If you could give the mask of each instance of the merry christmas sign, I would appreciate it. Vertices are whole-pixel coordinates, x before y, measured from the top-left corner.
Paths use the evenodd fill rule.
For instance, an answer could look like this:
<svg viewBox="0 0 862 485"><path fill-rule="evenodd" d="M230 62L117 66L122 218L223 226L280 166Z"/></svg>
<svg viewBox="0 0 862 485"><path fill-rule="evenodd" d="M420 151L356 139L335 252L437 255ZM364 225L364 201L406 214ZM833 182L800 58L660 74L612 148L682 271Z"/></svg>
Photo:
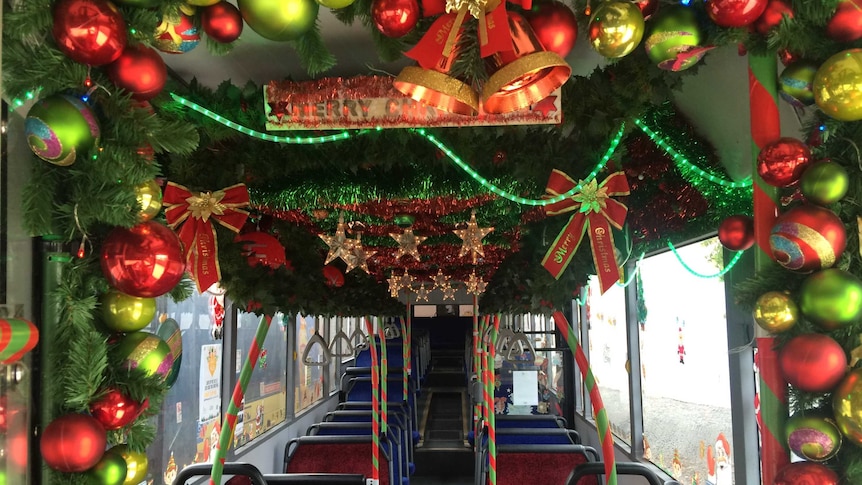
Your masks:
<svg viewBox="0 0 862 485"><path fill-rule="evenodd" d="M475 126L525 125L532 124L558 124L562 121L560 89L526 109L504 114L488 114L481 110L477 116L466 116L444 112L403 95L392 86L393 78L381 76L361 76L352 78L328 78L319 80L300 82L287 81L271 82L264 88L264 102L267 119L266 130L316 130L339 129Z"/></svg>

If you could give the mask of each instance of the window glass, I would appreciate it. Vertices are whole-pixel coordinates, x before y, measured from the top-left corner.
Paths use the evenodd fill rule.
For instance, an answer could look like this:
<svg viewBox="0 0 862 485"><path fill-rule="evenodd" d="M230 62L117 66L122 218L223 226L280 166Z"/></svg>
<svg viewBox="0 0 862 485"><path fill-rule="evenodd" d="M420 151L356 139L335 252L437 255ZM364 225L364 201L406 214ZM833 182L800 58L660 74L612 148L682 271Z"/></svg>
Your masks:
<svg viewBox="0 0 862 485"><path fill-rule="evenodd" d="M327 341L330 352L334 353L344 348L343 342L334 340L339 331L341 317L326 317L327 327ZM328 392L332 393L337 391L337 382L339 366L341 357L331 355L330 363L327 367L328 371Z"/></svg>
<svg viewBox="0 0 862 485"><path fill-rule="evenodd" d="M624 288L616 284L610 287L603 295L600 291L598 280L595 276L591 276L589 281L586 308L589 328L588 332L590 364L601 394L614 435L626 443L631 443L630 397L627 367L628 363L625 294Z"/></svg>
<svg viewBox="0 0 862 485"><path fill-rule="evenodd" d="M234 431L235 446L242 446L286 420L286 401L287 383L285 370L288 362L286 322L286 316L279 312L273 316L267 335L261 348L257 364L252 372L243 402L243 407ZM252 342L256 334L261 317L252 313L239 312L237 323L236 371L235 380L238 379Z"/></svg>
<svg viewBox="0 0 862 485"><path fill-rule="evenodd" d="M150 475L156 477L156 483L172 483L177 471L190 464L212 461L220 433L222 388L222 341L214 338L218 328L225 323L225 308L224 297L221 292L215 294L208 291L201 294L196 294L181 302L175 302L167 295L156 299L157 310L155 321L145 330L157 334L170 343L170 336L165 334L173 324L177 326L182 342L182 357L177 380L167 393L158 416L154 417L157 431L154 443L147 450Z"/></svg>
<svg viewBox="0 0 862 485"><path fill-rule="evenodd" d="M323 398L324 374L324 367L319 365L306 365L303 360L303 356L309 343L315 334L315 326L317 319L313 316L305 316L296 314L296 371L294 405L294 412L298 413ZM321 362L324 356L320 345L312 345L307 356L310 362Z"/></svg>
<svg viewBox="0 0 862 485"><path fill-rule="evenodd" d="M645 456L681 483L710 483L714 485L728 485L733 483L732 446L732 425L724 284L721 278L704 278L693 275L680 264L673 253L669 252L643 259L640 268L643 294L639 312L639 330L641 351ZM721 245L713 238L678 249L679 257L692 269L702 274L715 274L723 267Z"/></svg>

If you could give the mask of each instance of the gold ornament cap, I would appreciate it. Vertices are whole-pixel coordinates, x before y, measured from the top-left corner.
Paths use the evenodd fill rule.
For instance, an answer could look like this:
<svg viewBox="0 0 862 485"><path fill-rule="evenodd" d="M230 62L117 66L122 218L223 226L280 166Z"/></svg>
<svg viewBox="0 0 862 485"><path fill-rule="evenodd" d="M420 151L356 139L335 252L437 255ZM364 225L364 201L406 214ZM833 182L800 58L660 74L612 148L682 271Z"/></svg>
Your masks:
<svg viewBox="0 0 862 485"><path fill-rule="evenodd" d="M470 86L459 80L444 73L415 66L408 66L402 70L393 83L395 88L409 97L446 112L469 116L478 115L479 108L478 95Z"/></svg>

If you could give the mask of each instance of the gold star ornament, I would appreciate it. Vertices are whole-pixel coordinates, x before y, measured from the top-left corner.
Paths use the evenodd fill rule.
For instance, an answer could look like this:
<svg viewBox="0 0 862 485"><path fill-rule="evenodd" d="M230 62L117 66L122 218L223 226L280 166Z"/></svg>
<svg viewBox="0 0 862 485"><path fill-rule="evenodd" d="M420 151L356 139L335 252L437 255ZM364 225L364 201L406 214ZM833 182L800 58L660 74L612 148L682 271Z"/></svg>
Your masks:
<svg viewBox="0 0 862 485"><path fill-rule="evenodd" d="M433 288L441 289L441 290L447 286L449 281L449 277L442 272L442 269L438 269L438 273L433 277Z"/></svg>
<svg viewBox="0 0 862 485"><path fill-rule="evenodd" d="M402 234L390 233L390 235L399 245L394 259L398 259L405 255L411 256L418 261L420 260L418 249L418 245L428 238L424 236L418 236L414 234L411 228L406 228Z"/></svg>
<svg viewBox="0 0 862 485"><path fill-rule="evenodd" d="M423 282L417 290L416 295L416 301L423 301L427 302L429 297L429 291L424 282Z"/></svg>
<svg viewBox="0 0 862 485"><path fill-rule="evenodd" d="M401 277L396 275L393 270L393 272L387 280L388 281L390 294L393 298L397 298L401 287Z"/></svg>
<svg viewBox="0 0 862 485"><path fill-rule="evenodd" d="M476 276L475 271L470 274L468 279L465 283L467 292L474 295L478 296L484 292L487 284L480 278Z"/></svg>
<svg viewBox="0 0 862 485"><path fill-rule="evenodd" d="M454 301L455 300L455 296L456 288L450 284L447 284L446 287L445 287L441 289L443 294L443 300L450 300Z"/></svg>
<svg viewBox="0 0 862 485"><path fill-rule="evenodd" d="M482 240L486 235L494 230L494 227L479 228L475 216L475 211L473 211L466 229L457 229L452 231L463 240L462 247L459 254L459 258L468 254L472 254L472 262L476 265L478 256L484 256Z"/></svg>
<svg viewBox="0 0 862 485"><path fill-rule="evenodd" d="M345 260L347 264L346 272L350 272L354 268L358 267L367 273L370 273L368 267L367 260L377 253L374 251L366 251L361 242L361 234L357 234L357 238L353 241L353 246L347 259Z"/></svg>
<svg viewBox="0 0 862 485"><path fill-rule="evenodd" d="M339 215L339 218L336 231L334 235L328 235L320 234L319 237L330 247L324 264L328 264L335 259L339 258L349 265L350 265L349 259L356 241L346 237L343 215Z"/></svg>
<svg viewBox="0 0 862 485"><path fill-rule="evenodd" d="M412 291L412 286L414 281L414 277L408 274L408 272L405 268L404 274L400 277L400 286L407 291Z"/></svg>

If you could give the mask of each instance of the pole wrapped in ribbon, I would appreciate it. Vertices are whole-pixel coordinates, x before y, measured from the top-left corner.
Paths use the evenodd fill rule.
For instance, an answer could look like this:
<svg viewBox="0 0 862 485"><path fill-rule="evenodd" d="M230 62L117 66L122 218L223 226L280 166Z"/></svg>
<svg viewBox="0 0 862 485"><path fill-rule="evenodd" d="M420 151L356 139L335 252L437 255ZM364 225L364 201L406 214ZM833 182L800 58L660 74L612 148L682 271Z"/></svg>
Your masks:
<svg viewBox="0 0 862 485"><path fill-rule="evenodd" d="M596 270L602 294L620 278L619 266L614 253L614 243L611 227L621 229L628 210L625 205L610 197L629 195L629 186L624 172L615 172L598 185L595 179L588 182L580 181L581 191L561 201L545 206L546 215L554 215L575 212L557 237L543 259L542 264L557 280L568 265L583 239L584 234L588 231ZM578 185L567 175L555 169L551 174L546 190L548 196L553 197L568 193Z"/></svg>
<svg viewBox="0 0 862 485"><path fill-rule="evenodd" d="M169 226L176 231L183 244L188 268L197 285L198 291L202 293L220 280L220 270L217 254L217 240L213 220L234 232L238 232L244 224L249 214L241 208L249 205L249 194L245 184L238 184L212 192L193 192L181 185L169 181L163 195L163 202L167 207L165 213Z"/></svg>

